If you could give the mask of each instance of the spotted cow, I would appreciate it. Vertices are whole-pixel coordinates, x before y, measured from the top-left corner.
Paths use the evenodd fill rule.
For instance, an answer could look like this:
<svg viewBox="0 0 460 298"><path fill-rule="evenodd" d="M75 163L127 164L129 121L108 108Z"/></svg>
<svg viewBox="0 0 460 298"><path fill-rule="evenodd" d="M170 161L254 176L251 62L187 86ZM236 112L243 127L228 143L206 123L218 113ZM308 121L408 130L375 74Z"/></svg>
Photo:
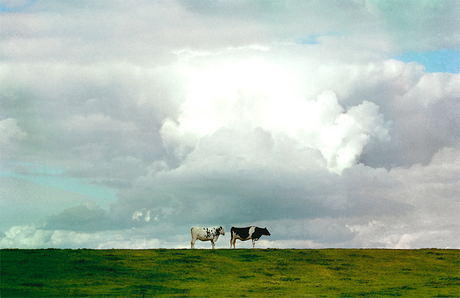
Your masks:
<svg viewBox="0 0 460 298"><path fill-rule="evenodd" d="M231 230L230 248L235 248L235 244L237 239L244 241L251 239L252 240L253 248L255 248L255 241L259 240L259 238L263 235L271 236L269 235L271 235L267 229L268 228L260 228L255 226L252 226L243 228L232 227Z"/></svg>
<svg viewBox="0 0 460 298"><path fill-rule="evenodd" d="M221 226L218 228L210 228L192 227L191 230L191 246L192 250L195 247L195 243L197 239L201 240L202 241L211 241L213 250L215 247L215 243L218 239L220 235L225 235L224 230L225 229Z"/></svg>

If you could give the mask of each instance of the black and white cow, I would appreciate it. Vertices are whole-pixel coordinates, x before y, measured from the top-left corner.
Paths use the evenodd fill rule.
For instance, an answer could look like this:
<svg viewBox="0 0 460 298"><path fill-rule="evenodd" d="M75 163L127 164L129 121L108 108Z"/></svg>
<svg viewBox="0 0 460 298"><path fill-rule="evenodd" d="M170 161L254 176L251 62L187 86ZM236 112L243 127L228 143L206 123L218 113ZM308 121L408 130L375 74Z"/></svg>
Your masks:
<svg viewBox="0 0 460 298"><path fill-rule="evenodd" d="M255 248L255 241L259 240L259 238L263 235L271 236L269 235L271 235L267 229L268 228L260 228L255 226L252 226L248 227L240 228L232 227L231 230L230 248L235 248L235 244L237 239L244 241L251 239L252 240L253 248Z"/></svg>
<svg viewBox="0 0 460 298"><path fill-rule="evenodd" d="M192 250L195 246L195 243L197 239L201 240L202 241L211 241L213 250L215 247L215 243L218 239L220 235L225 235L224 230L225 229L221 226L218 228L210 228L192 227L191 230L191 246Z"/></svg>

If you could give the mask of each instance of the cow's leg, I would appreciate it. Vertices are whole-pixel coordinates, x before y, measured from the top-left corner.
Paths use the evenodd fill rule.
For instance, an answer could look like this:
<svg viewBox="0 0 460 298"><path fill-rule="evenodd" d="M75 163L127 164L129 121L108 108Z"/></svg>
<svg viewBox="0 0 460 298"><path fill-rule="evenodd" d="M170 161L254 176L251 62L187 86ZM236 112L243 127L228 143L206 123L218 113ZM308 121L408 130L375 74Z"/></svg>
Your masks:
<svg viewBox="0 0 460 298"><path fill-rule="evenodd" d="M236 238L233 238L231 241L230 245L231 249L233 244L233 247L235 250L236 246L235 248Z"/></svg>
<svg viewBox="0 0 460 298"><path fill-rule="evenodd" d="M257 240L253 239L252 241L253 247L254 250L255 248L255 241Z"/></svg>
<svg viewBox="0 0 460 298"><path fill-rule="evenodd" d="M194 249L195 247L196 238L195 240L192 236L191 245L191 249Z"/></svg>
<svg viewBox="0 0 460 298"><path fill-rule="evenodd" d="M216 248L215 247L215 243L212 239L211 241L212 245L212 249Z"/></svg>

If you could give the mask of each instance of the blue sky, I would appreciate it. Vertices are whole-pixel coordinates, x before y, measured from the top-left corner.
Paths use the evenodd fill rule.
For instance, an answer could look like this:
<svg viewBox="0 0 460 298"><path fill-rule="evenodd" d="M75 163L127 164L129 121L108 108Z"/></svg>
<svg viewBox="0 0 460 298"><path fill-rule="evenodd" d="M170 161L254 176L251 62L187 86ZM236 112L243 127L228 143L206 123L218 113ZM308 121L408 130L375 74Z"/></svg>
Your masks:
<svg viewBox="0 0 460 298"><path fill-rule="evenodd" d="M19 0L17 1L2 1L0 4L0 13L3 12L18 12L25 11L36 3L36 0Z"/></svg>
<svg viewBox="0 0 460 298"><path fill-rule="evenodd" d="M460 50L450 49L441 49L441 50L421 52L406 52L401 55L393 57L406 63L411 62L416 62L426 67L425 68L425 71L432 72L459 73L460 69Z"/></svg>
<svg viewBox="0 0 460 298"><path fill-rule="evenodd" d="M438 50L428 51L408 51L396 56L392 56L392 58L405 62L405 63L414 62L418 63L424 66L426 72L460 73L460 49L439 49ZM341 36L344 34L337 32L328 32L326 33L313 34L303 38L297 39L296 42L307 45L316 45L321 43L319 38L331 36Z"/></svg>
<svg viewBox="0 0 460 298"><path fill-rule="evenodd" d="M459 97L459 1L320 1L316 2L244 1L215 1L213 6L191 1L0 1L0 98L0 168L1 248L59 247L64 248L189 248L190 226L237 226L258 225L267 227L273 236L262 238L256 246L263 248L379 247L383 248L460 247L458 176L460 172ZM228 238L221 237L216 247L228 248ZM251 247L251 243L238 243L239 247ZM206 243L197 243L197 247L210 248Z"/></svg>
<svg viewBox="0 0 460 298"><path fill-rule="evenodd" d="M39 167L41 168L39 172L36 171L24 173L16 173L12 171L8 171L0 172L0 177L8 177L26 180L42 186L54 189L63 190L76 193L90 197L94 199L96 204L97 204L104 208L108 208L112 202L116 201L118 190L101 185L89 183L83 179L80 178L70 177L66 175L65 171L51 168L40 165L34 165L34 167Z"/></svg>

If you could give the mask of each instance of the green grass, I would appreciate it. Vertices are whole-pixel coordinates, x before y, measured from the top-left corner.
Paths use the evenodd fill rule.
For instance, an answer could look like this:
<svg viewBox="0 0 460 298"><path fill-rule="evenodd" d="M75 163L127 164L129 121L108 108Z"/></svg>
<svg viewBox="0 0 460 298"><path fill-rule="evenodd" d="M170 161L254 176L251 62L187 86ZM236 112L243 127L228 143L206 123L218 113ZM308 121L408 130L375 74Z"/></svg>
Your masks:
<svg viewBox="0 0 460 298"><path fill-rule="evenodd" d="M196 296L223 297L254 296L354 297L460 297L460 251L431 249L415 250L380 250L376 249L362 250L343 249L297 250L260 249L176 250L157 249L153 250L62 250L57 249L35 250L7 250L1 250L1 297L156 297L161 296L184 297Z"/></svg>

